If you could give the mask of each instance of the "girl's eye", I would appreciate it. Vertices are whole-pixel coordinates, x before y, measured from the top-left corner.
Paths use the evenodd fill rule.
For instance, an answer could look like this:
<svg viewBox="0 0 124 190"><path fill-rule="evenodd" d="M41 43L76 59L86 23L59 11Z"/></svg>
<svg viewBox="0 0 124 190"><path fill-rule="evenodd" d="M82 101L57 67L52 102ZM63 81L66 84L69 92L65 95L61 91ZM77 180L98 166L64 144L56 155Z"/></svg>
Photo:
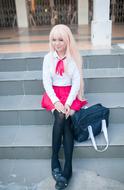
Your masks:
<svg viewBox="0 0 124 190"><path fill-rule="evenodd" d="M61 38L57 39L53 38L52 41L54 42L58 41L63 42L63 39Z"/></svg>
<svg viewBox="0 0 124 190"><path fill-rule="evenodd" d="M52 41L56 41L57 40L53 38Z"/></svg>
<svg viewBox="0 0 124 190"><path fill-rule="evenodd" d="M62 37L61 39L60 37L59 41L63 41Z"/></svg>

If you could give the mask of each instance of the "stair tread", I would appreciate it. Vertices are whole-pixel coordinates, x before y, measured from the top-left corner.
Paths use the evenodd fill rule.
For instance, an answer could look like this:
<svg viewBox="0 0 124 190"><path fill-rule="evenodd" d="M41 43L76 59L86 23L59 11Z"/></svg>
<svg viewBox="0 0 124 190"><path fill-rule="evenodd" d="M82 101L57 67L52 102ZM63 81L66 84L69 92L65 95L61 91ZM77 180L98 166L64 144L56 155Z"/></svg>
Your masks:
<svg viewBox="0 0 124 190"><path fill-rule="evenodd" d="M13 126L9 125L11 126L0 126L0 147L45 147L43 146L51 147L52 129L52 125L34 125L26 126L28 125L17 126ZM108 128L109 144L109 146L120 146L124 145L124 137L123 139L124 129L123 124L110 124ZM75 146L79 147L88 146L92 146L91 141L90 140L80 143L75 142ZM98 145L105 145L105 142L102 134L96 137L96 141ZM117 134L118 132L118 136Z"/></svg>
<svg viewBox="0 0 124 190"><path fill-rule="evenodd" d="M116 47L115 43L111 48L106 47L99 49L84 50L80 50L81 57L82 56L102 56L106 55L108 56L119 55L123 55L124 53L123 49L121 48ZM32 58L39 58L44 57L45 54L49 52L47 51L39 51L33 52L35 51L32 51L28 52L21 52L7 53L9 52L5 53L0 53L0 60L3 59L7 60L8 59L17 59Z"/></svg>
<svg viewBox="0 0 124 190"><path fill-rule="evenodd" d="M40 71L18 71L14 72L0 72L0 81L18 81L23 80L21 81L28 80L41 80L42 72Z"/></svg>
<svg viewBox="0 0 124 190"><path fill-rule="evenodd" d="M124 77L124 69L122 68L99 68L95 69L84 69L84 78L111 78L116 77L116 78L120 77Z"/></svg>
<svg viewBox="0 0 124 190"><path fill-rule="evenodd" d="M41 100L42 96L40 95L18 95L14 96L0 96L0 111L17 110L41 110L44 108L41 108ZM97 103L101 103L105 106L109 107L110 108L116 108L120 107L123 108L124 106L124 100L123 102L124 97L124 93L88 93L85 96L87 100L88 98L89 105L91 105Z"/></svg>
<svg viewBox="0 0 124 190"><path fill-rule="evenodd" d="M44 57L44 55L48 52L44 51L33 52L35 51L31 52L25 52L11 53L6 52L8 53L0 53L0 60L4 60L3 59L5 60L18 59L35 58L39 58Z"/></svg>
<svg viewBox="0 0 124 190"><path fill-rule="evenodd" d="M0 72L0 81L18 81L22 80L20 81L29 80L42 80L42 72L41 70L37 71L39 70L36 70L32 71L23 71L7 72ZM105 78L120 77L124 77L124 68L99 68L97 69L84 69L84 78Z"/></svg>

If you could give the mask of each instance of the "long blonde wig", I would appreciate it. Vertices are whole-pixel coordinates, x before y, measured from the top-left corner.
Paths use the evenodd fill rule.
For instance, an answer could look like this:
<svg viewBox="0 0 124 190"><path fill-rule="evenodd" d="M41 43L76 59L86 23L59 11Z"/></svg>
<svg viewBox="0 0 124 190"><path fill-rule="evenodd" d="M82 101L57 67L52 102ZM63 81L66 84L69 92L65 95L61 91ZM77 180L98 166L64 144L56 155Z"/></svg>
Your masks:
<svg viewBox="0 0 124 190"><path fill-rule="evenodd" d="M52 29L49 36L49 43L50 51L53 52L55 51L53 46L52 45L52 40L57 37L61 37L64 41L65 42L67 47L66 52L66 54L67 58L71 57L73 59L77 66L79 70L80 74L81 81L80 82L80 89L78 95L78 96L81 100L84 94L84 86L83 77L82 64L82 60L75 41L71 31L69 27L63 24L57 24L59 25L55 25Z"/></svg>

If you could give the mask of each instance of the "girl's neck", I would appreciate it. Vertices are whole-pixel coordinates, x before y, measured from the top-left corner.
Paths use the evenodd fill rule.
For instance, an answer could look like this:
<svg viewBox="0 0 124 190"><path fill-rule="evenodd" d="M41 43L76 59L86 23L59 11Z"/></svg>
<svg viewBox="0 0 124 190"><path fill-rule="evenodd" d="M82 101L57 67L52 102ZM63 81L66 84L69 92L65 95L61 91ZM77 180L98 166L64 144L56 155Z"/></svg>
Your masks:
<svg viewBox="0 0 124 190"><path fill-rule="evenodd" d="M57 52L58 55L60 59L64 58L65 56L65 52Z"/></svg>

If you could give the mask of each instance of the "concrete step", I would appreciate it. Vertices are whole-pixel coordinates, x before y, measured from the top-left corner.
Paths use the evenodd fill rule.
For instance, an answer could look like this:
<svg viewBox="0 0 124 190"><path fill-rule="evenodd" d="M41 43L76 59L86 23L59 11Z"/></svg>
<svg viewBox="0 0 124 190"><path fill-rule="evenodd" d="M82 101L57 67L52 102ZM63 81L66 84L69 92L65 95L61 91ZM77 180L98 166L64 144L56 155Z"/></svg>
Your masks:
<svg viewBox="0 0 124 190"><path fill-rule="evenodd" d="M114 54L111 50L109 52L109 49L107 54L107 52L103 50L102 52L98 51L96 53L94 52L89 52L89 56L87 52L87 55L83 56L84 62L84 67L89 69L104 68L124 68L123 60L124 58L124 52L122 49L122 53L117 52L117 50Z"/></svg>
<svg viewBox="0 0 124 190"><path fill-rule="evenodd" d="M36 70L40 70L42 65L44 55L48 52L32 52L30 53L18 53L4 54L0 54L0 71L4 71L2 72L9 71L19 71ZM114 68L118 67L120 68L124 68L123 59L124 61L124 54L123 50L119 50L107 49L109 50L105 50L99 51L100 50L82 51L80 52L82 57L83 57L84 67L89 69L100 68Z"/></svg>
<svg viewBox="0 0 124 190"><path fill-rule="evenodd" d="M42 69L42 65L44 54L43 52L40 52L40 55L39 53L31 54L33 53L28 53L24 54L20 53L13 55L15 54L9 54L4 56L0 58L0 70L1 72L14 71L19 71L40 70Z"/></svg>
<svg viewBox="0 0 124 190"><path fill-rule="evenodd" d="M43 94L44 90L42 82L42 71L18 71L14 72L0 72L0 94L1 96L8 95L24 95L29 94L33 95L37 94L38 95ZM85 93L89 93L89 92L93 93L106 92L124 92L123 83L124 85L124 68L109 68L105 69L84 69L85 90Z"/></svg>
<svg viewBox="0 0 124 190"><path fill-rule="evenodd" d="M88 93L104 93L109 92L109 93L119 92L123 92L124 73L124 69L122 68L108 68L104 69L85 69L84 72L84 76L85 92Z"/></svg>
<svg viewBox="0 0 124 190"><path fill-rule="evenodd" d="M39 94L43 93L44 90L42 82L42 72L40 71L18 71L14 72L0 72L0 86L1 92L0 90L0 95L4 96L5 95L18 95L35 94Z"/></svg>
<svg viewBox="0 0 124 190"><path fill-rule="evenodd" d="M0 159L46 159L44 158L49 159L51 155L52 130L52 126L50 125L41 125L19 126L12 126L8 125L10 126L1 126L0 129ZM74 154L74 158L124 158L124 140L123 136L124 132L124 128L123 124L110 124L108 128L109 142L109 146L108 150L102 153L99 153L95 151L92 144L90 140L80 143L75 142ZM98 146L100 148L106 145L105 140L102 133L96 137L96 141ZM61 157L63 157L63 152L61 149Z"/></svg>
<svg viewBox="0 0 124 190"><path fill-rule="evenodd" d="M7 189L8 190L23 190L27 189L32 190L47 190L54 189L55 181L52 179L51 174L51 161L48 159L12 159L10 160L6 159L2 159L4 160L0 160L0 173L0 189L3 190ZM124 177L123 173L124 169L124 160L122 157L121 159L117 158L107 158L91 159L85 158L87 159L73 159L73 176L71 181L70 182L70 187L72 184L77 187L73 190L82 190L82 186L89 189L88 190L94 189L94 190L98 189L98 190L104 187L104 190L123 190L124 188L120 188L124 186ZM94 188L88 188L91 184L95 184ZM104 183L101 184L101 178L104 178ZM44 186L46 184L49 188L45 189ZM113 185L113 180L117 180L115 181ZM74 181L78 179L78 182ZM79 176L82 178L80 180ZM105 178L106 178L106 182L105 183ZM110 184L110 179L111 179L111 183ZM105 184L108 182L109 180L109 183ZM82 173L81 177L80 175ZM78 184L79 186L76 185Z"/></svg>
<svg viewBox="0 0 124 190"><path fill-rule="evenodd" d="M41 108L41 101L42 97L39 95L19 95L17 96L1 96L0 99L0 125L32 125L49 124L53 123L53 117L51 113ZM113 123L124 123L124 100L123 102L124 97L124 93L89 93L91 94L86 94L86 99L88 99L89 105L91 105L97 103L101 103L105 106L110 108L110 122Z"/></svg>

